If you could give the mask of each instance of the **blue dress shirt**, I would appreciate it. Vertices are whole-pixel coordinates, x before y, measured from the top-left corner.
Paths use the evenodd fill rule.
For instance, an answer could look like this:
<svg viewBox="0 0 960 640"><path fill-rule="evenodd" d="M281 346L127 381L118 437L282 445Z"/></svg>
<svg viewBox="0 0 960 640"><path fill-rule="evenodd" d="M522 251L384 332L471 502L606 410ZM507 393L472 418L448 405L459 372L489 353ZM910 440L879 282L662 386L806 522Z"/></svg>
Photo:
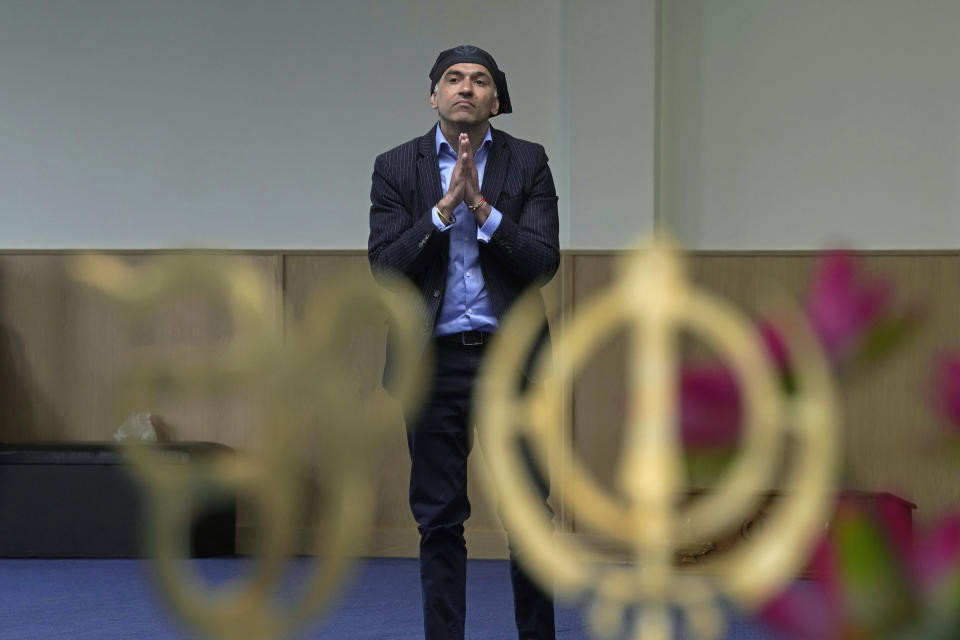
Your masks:
<svg viewBox="0 0 960 640"><path fill-rule="evenodd" d="M434 225L442 232L450 234L450 248L444 297L435 332L438 336L473 330L487 332L496 332L498 323L480 270L478 242L487 243L500 224L503 214L491 206L491 212L483 226L478 228L475 215L461 202L454 211L456 222L448 227L440 220L435 207L432 213ZM457 157L457 151L450 146L437 125L436 132L436 148L443 192L447 191ZM490 126L474 155L479 181L482 186L486 162L492 142Z"/></svg>

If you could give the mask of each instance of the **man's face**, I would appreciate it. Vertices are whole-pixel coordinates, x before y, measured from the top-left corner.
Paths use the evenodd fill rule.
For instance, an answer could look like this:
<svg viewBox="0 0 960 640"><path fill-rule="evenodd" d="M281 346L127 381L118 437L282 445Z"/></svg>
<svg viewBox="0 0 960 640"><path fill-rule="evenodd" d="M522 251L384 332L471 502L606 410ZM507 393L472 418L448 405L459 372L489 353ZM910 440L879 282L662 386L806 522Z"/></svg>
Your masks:
<svg viewBox="0 0 960 640"><path fill-rule="evenodd" d="M430 97L431 108L438 110L441 119L450 122L466 124L475 124L484 122L497 113L499 102L495 94L495 87L493 79L486 67L473 63L457 63L445 70L438 83L436 90Z"/></svg>

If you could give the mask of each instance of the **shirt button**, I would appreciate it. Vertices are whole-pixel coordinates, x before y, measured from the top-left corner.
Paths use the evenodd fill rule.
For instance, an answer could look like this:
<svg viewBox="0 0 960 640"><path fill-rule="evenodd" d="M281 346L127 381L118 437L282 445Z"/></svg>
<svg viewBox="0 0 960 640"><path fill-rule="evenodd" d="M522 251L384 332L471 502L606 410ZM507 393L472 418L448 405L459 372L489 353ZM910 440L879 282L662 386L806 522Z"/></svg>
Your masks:
<svg viewBox="0 0 960 640"><path fill-rule="evenodd" d="M468 308L467 313L470 314L472 313L472 308Z"/></svg>
<svg viewBox="0 0 960 640"><path fill-rule="evenodd" d="M471 277L471 272L467 271L465 275L467 276L465 277Z"/></svg>

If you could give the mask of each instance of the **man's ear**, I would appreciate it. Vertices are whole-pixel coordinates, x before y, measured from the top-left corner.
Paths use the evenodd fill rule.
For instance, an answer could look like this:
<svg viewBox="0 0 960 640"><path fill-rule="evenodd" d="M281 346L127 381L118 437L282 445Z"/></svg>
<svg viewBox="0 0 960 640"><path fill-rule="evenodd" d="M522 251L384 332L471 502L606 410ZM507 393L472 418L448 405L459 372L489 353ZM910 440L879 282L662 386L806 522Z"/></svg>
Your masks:
<svg viewBox="0 0 960 640"><path fill-rule="evenodd" d="M432 109L437 110L438 108L437 96L436 92L432 92L434 93L431 93L429 101Z"/></svg>
<svg viewBox="0 0 960 640"><path fill-rule="evenodd" d="M496 115L499 111L499 99L495 98L494 102L491 108L491 117Z"/></svg>

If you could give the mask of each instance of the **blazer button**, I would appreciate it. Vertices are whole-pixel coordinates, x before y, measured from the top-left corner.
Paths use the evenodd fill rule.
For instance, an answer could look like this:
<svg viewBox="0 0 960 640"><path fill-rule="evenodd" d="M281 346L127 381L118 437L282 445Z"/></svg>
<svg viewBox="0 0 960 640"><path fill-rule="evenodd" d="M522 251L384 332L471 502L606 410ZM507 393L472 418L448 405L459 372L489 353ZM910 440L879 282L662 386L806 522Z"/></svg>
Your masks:
<svg viewBox="0 0 960 640"><path fill-rule="evenodd" d="M440 296L440 292L439 289L435 289L433 293L433 297L435 297L435 298Z"/></svg>

